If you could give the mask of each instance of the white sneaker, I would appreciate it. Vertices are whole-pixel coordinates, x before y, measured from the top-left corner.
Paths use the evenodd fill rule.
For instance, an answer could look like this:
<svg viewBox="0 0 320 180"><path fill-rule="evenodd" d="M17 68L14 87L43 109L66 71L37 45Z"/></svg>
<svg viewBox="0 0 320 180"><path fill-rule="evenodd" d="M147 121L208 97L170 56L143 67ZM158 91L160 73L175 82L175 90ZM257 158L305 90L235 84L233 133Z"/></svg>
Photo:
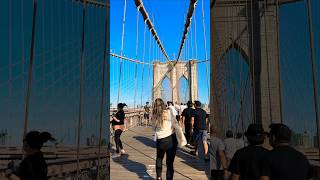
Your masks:
<svg viewBox="0 0 320 180"><path fill-rule="evenodd" d="M121 156L121 154L119 153L115 153L110 157L113 158L117 158Z"/></svg>
<svg viewBox="0 0 320 180"><path fill-rule="evenodd" d="M126 153L124 149L121 149L120 152L122 154L126 154Z"/></svg>

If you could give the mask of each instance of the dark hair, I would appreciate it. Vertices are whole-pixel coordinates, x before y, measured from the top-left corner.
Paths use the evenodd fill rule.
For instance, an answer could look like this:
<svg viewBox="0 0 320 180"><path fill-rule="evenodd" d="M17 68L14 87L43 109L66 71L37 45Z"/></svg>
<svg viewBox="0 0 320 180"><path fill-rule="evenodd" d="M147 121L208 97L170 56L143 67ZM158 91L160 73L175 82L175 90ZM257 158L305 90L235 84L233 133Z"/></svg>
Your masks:
<svg viewBox="0 0 320 180"><path fill-rule="evenodd" d="M274 123L269 126L270 130L270 134L271 136L274 135L275 137L275 141L279 143L286 143L290 142L291 138L291 131L289 127L284 124L278 123Z"/></svg>
<svg viewBox="0 0 320 180"><path fill-rule="evenodd" d="M118 103L117 107L121 109L122 109L126 106L128 106L124 103Z"/></svg>
<svg viewBox="0 0 320 180"><path fill-rule="evenodd" d="M247 139L251 146L252 145L260 145L264 143L265 137L264 135L258 135L256 136L247 136Z"/></svg>
<svg viewBox="0 0 320 180"><path fill-rule="evenodd" d="M237 138L242 138L242 133L238 132L236 135Z"/></svg>
<svg viewBox="0 0 320 180"><path fill-rule="evenodd" d="M41 133L38 131L31 131L25 135L24 141L26 141L29 147L33 149L41 149L44 143L48 141L55 141L55 140L50 133L46 132L41 132Z"/></svg>
<svg viewBox="0 0 320 180"><path fill-rule="evenodd" d="M226 133L226 137L229 138L233 137L233 132L230 130L229 129Z"/></svg>
<svg viewBox="0 0 320 180"><path fill-rule="evenodd" d="M201 107L201 102L199 101L194 101L196 107Z"/></svg>

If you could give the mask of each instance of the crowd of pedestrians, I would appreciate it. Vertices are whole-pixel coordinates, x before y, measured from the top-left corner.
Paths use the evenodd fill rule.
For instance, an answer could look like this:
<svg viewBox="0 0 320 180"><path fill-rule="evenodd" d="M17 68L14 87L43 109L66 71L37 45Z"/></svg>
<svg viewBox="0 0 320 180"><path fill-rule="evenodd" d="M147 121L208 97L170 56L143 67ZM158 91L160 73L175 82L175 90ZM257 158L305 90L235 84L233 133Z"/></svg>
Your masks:
<svg viewBox="0 0 320 180"><path fill-rule="evenodd" d="M245 135L248 145L245 144L243 140L241 140L242 134L237 134L234 138L232 131L227 131L226 136L223 142L216 126L211 126L210 128L213 136L210 141L210 146L209 150L211 163L210 162L211 175L211 179L216 180L298 180L306 180L313 179L313 172L308 160L303 154L292 147L289 144L291 137L291 131L289 127L281 123L276 123L269 126L269 132L266 132L263 128L261 124L250 124L246 130ZM271 150L266 148L266 143L270 144L272 148ZM269 138L269 142L265 141Z"/></svg>

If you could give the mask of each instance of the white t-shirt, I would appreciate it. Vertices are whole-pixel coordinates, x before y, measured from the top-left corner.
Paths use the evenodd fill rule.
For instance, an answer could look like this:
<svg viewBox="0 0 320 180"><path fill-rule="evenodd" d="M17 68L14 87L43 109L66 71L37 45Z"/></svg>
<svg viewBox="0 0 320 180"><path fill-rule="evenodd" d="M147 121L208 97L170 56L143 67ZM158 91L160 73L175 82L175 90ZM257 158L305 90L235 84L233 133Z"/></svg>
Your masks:
<svg viewBox="0 0 320 180"><path fill-rule="evenodd" d="M209 147L210 161L210 169L213 170L223 170L223 168L220 157L218 151L224 151L225 149L225 148L224 144L222 140L216 137L214 137L210 139L209 143L210 143Z"/></svg>
<svg viewBox="0 0 320 180"><path fill-rule="evenodd" d="M238 149L239 143L238 145L238 141L234 138L227 138L224 140L225 150L226 158L229 160L231 160L233 156Z"/></svg>
<svg viewBox="0 0 320 180"><path fill-rule="evenodd" d="M165 110L163 116L166 116L165 121L164 119L162 127L156 127L156 138L159 139L165 138L173 134L174 132L172 126L172 115L170 110Z"/></svg>

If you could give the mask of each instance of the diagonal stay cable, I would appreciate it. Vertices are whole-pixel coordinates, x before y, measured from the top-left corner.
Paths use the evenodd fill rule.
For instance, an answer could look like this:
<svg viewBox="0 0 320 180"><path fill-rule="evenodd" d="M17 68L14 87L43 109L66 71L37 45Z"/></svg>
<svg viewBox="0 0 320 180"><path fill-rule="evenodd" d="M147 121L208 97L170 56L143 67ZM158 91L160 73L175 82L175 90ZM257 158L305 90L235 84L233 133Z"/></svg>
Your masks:
<svg viewBox="0 0 320 180"><path fill-rule="evenodd" d="M143 4L142 0L134 0L135 4L137 8L140 7L139 10L141 13L143 18L149 29L156 41L159 47L166 59L169 63L171 66L172 64L172 63L169 58L169 57L166 52L162 43L155 29L153 24L150 19L148 14Z"/></svg>
<svg viewBox="0 0 320 180"><path fill-rule="evenodd" d="M163 76L157 85L154 86L154 88L158 88L159 87L161 83L164 79L174 68L178 62L179 59L185 42L187 37L188 32L191 25L191 21L193 14L194 10L195 12L195 7L197 3L197 0L191 0L190 3L186 21L183 35L179 50L179 52L177 58L174 62L174 64L173 65L171 61L169 61L170 66L171 65L167 71Z"/></svg>

